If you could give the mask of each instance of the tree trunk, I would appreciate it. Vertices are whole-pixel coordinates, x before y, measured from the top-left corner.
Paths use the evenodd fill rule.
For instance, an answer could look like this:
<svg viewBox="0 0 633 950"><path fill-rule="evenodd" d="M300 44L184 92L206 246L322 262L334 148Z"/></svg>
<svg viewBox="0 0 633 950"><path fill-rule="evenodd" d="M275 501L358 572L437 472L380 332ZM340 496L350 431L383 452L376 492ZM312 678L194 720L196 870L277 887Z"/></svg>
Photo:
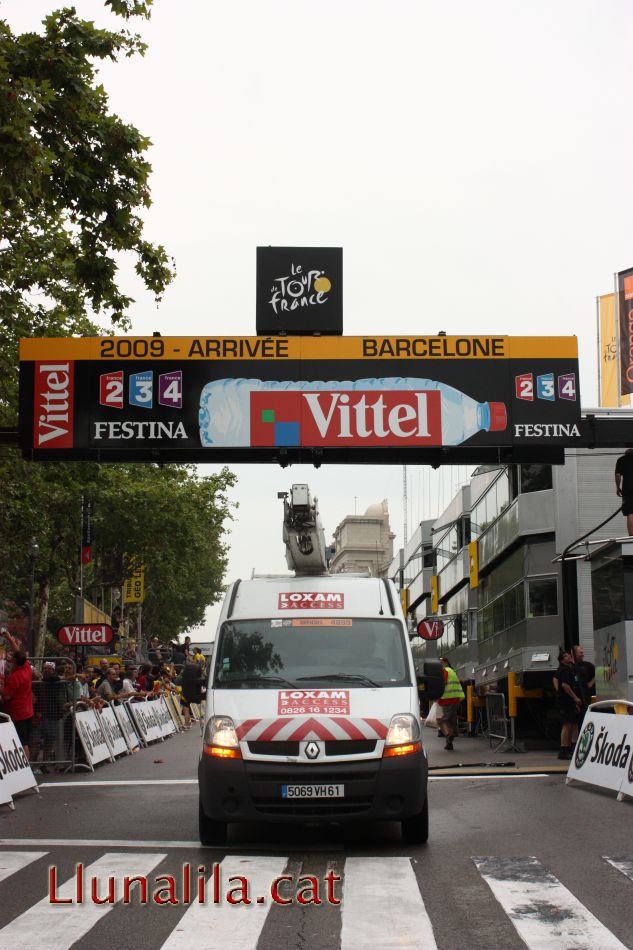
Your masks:
<svg viewBox="0 0 633 950"><path fill-rule="evenodd" d="M50 593L50 581L46 579L41 581L39 588L39 608L37 629L36 631L34 649L34 655L39 657L44 655Z"/></svg>

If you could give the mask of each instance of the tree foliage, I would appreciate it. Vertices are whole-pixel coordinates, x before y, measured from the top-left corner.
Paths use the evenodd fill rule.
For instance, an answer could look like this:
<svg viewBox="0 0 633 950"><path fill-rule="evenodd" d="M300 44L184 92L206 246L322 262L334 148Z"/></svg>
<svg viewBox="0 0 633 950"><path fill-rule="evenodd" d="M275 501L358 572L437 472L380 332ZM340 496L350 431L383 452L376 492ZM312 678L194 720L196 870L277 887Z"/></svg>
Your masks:
<svg viewBox="0 0 633 950"><path fill-rule="evenodd" d="M102 29L78 17L73 7L55 11L44 19L42 33L14 34L5 19L0 24L0 422L15 424L17 341L26 336L84 334L95 332L94 318L103 316L122 329L130 325L126 315L132 301L117 282L119 254L131 253L136 259L135 269L158 301L174 275L165 247L148 242L143 235L143 211L150 206L149 176L151 167L145 156L151 140L109 110L106 90L97 82L96 63L144 53L142 38L125 28L117 31ZM138 0L109 0L108 6L124 17L149 15L149 3Z"/></svg>
<svg viewBox="0 0 633 950"><path fill-rule="evenodd" d="M193 466L62 464L37 465L20 460L14 452L0 458L0 478L6 489L0 509L0 536L8 540L0 564L0 607L24 609L28 603L31 563L29 555L33 539L40 549L34 566L38 591L50 590L50 613L62 624L74 620L74 596L79 593L82 496L93 501L93 562L84 568L84 594L99 588L122 587L126 569L125 556L145 563L145 601L143 605L143 630L168 638L203 622L205 607L217 601L222 592L228 549L223 537L224 522L231 517L227 489L234 484L234 476L226 469L208 477L200 477Z"/></svg>
<svg viewBox="0 0 633 950"><path fill-rule="evenodd" d="M0 20L0 427L17 424L18 343L21 337L97 335L103 322L116 329L128 329L130 300L119 285L118 265L122 254L132 254L139 277L158 302L175 273L165 248L145 240L142 216L151 203L149 187L148 137L109 110L107 93L97 78L98 63L145 53L141 37L126 28L108 31L80 18L71 6L47 15L40 32L14 34L6 20ZM73 619L73 597L78 593L82 495L94 499L95 559L85 570L85 588L122 584L124 553L143 559L146 567L145 626L168 637L202 621L205 607L218 599L227 562L222 523L230 516L226 492L234 478L228 470L201 479L191 466L101 466L90 463L25 463L14 449L0 448L0 605L23 611L29 600L31 542L36 541L40 551L34 563L42 642L49 608L62 623ZM128 22L131 17L149 17L152 0L105 0L105 5Z"/></svg>

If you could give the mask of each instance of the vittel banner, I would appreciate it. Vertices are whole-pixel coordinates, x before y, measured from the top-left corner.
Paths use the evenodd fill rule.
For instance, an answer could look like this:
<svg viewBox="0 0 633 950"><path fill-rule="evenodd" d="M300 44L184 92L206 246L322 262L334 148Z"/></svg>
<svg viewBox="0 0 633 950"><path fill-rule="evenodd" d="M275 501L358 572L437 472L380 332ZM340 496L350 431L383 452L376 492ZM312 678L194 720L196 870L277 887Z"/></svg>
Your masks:
<svg viewBox="0 0 633 950"><path fill-rule="evenodd" d="M65 449L73 447L73 429L74 365L72 361L36 362L34 380L34 419L33 444L34 448Z"/></svg>
<svg viewBox="0 0 633 950"><path fill-rule="evenodd" d="M44 459L151 460L209 462L287 461L398 462L441 462L498 460L501 449L509 460L528 460L580 443L580 410L576 338L482 337L375 337L279 336L275 337L177 337L23 340L20 355L20 443L26 457Z"/></svg>

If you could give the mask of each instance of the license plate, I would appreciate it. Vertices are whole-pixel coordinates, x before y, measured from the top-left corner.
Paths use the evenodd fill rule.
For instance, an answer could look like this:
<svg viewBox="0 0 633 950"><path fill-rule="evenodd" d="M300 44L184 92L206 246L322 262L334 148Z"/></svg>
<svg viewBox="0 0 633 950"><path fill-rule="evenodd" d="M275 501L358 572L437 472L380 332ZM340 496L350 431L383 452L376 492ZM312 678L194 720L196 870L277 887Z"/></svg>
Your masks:
<svg viewBox="0 0 633 950"><path fill-rule="evenodd" d="M282 785L282 798L287 799L336 798L344 797L344 785Z"/></svg>

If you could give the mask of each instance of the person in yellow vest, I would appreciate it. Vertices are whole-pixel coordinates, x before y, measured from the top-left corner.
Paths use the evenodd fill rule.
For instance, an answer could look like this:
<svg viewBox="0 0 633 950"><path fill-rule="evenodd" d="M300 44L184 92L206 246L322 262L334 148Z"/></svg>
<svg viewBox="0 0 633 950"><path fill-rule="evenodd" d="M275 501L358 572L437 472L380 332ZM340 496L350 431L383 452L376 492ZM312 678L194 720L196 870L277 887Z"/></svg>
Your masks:
<svg viewBox="0 0 633 950"><path fill-rule="evenodd" d="M444 670L444 679L445 685L443 695L438 701L438 721L439 729L446 739L445 750L453 751L453 741L457 733L457 722L459 706L465 695L456 672L452 668L447 657L440 657Z"/></svg>

